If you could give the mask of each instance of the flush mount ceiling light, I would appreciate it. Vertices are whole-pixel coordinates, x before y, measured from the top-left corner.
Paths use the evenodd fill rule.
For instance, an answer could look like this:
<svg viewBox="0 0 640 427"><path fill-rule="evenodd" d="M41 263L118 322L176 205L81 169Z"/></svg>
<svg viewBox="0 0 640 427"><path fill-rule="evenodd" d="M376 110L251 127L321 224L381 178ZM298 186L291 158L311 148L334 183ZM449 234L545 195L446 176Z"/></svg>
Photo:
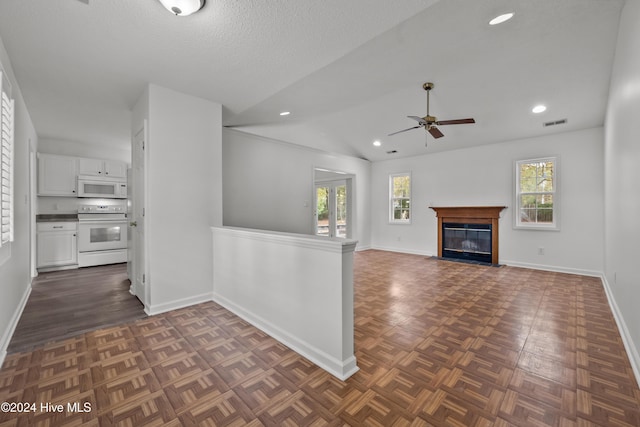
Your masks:
<svg viewBox="0 0 640 427"><path fill-rule="evenodd" d="M290 115L290 112L288 111L284 111L278 114L281 116L286 116Z"/></svg>
<svg viewBox="0 0 640 427"><path fill-rule="evenodd" d="M200 10L205 5L205 0L159 0L165 8L175 15L180 16L187 16L192 14Z"/></svg>
<svg viewBox="0 0 640 427"><path fill-rule="evenodd" d="M373 143L374 146L379 147L382 145L381 141L377 140L376 139Z"/></svg>
<svg viewBox="0 0 640 427"><path fill-rule="evenodd" d="M498 16L489 21L489 25L497 25L507 21L513 17L514 13L510 12L512 13L506 13Z"/></svg>
<svg viewBox="0 0 640 427"><path fill-rule="evenodd" d="M532 112L537 114L541 113L545 111L547 107L543 105L538 105L534 107L533 106Z"/></svg>

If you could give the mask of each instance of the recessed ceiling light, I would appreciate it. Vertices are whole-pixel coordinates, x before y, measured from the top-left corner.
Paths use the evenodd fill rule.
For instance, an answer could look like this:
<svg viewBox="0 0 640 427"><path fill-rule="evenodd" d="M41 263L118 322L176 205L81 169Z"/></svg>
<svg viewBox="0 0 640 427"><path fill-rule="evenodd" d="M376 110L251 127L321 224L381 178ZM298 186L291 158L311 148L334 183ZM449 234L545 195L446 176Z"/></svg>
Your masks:
<svg viewBox="0 0 640 427"><path fill-rule="evenodd" d="M497 25L507 21L513 17L514 13L510 12L512 13L506 13L498 16L489 21L489 25Z"/></svg>
<svg viewBox="0 0 640 427"><path fill-rule="evenodd" d="M285 116L290 115L290 112L288 111L284 111L280 113L280 116Z"/></svg>
<svg viewBox="0 0 640 427"><path fill-rule="evenodd" d="M532 112L537 114L545 111L547 107L543 105L538 105L534 107L533 106Z"/></svg>
<svg viewBox="0 0 640 427"><path fill-rule="evenodd" d="M381 141L377 140L376 139L373 143L374 146L379 147L382 145Z"/></svg>

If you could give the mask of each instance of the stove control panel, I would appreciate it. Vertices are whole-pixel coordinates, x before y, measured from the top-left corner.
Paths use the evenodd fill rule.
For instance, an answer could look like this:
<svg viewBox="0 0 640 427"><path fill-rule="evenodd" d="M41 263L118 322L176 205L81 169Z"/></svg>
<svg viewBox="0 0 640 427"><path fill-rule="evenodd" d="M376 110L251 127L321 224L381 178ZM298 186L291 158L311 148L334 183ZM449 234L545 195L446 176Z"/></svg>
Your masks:
<svg viewBox="0 0 640 427"><path fill-rule="evenodd" d="M78 208L78 213L124 213L126 209L122 206L106 205L83 205Z"/></svg>

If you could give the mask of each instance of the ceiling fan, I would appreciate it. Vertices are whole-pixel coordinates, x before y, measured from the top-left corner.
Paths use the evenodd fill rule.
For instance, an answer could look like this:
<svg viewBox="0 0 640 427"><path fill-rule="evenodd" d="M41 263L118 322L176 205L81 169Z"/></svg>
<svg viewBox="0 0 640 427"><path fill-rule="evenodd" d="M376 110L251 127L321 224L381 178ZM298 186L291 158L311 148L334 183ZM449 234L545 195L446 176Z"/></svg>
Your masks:
<svg viewBox="0 0 640 427"><path fill-rule="evenodd" d="M429 92L434 88L434 84L430 82L423 83L423 88L427 93L427 115L423 117L415 116L407 116L407 117L417 121L419 124L415 126L389 134L388 136L390 136L407 131L423 127L430 134L435 138L443 137L445 135L435 126L461 124L472 124L476 121L472 118L438 121L436 117L430 115L429 110Z"/></svg>

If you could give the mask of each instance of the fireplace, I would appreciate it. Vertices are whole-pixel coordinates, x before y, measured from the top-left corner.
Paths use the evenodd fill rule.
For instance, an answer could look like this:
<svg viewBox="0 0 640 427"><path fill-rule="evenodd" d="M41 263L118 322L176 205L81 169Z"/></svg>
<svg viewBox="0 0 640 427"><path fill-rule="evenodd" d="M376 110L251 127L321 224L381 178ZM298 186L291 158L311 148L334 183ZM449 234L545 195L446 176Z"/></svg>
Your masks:
<svg viewBox="0 0 640 427"><path fill-rule="evenodd" d="M480 206L478 207L430 207L435 210L438 218L438 256L445 259L464 260L498 265L498 221L504 206Z"/></svg>
<svg viewBox="0 0 640 427"><path fill-rule="evenodd" d="M452 223L448 222L442 224L442 257L490 263L492 262L492 224L486 224Z"/></svg>

